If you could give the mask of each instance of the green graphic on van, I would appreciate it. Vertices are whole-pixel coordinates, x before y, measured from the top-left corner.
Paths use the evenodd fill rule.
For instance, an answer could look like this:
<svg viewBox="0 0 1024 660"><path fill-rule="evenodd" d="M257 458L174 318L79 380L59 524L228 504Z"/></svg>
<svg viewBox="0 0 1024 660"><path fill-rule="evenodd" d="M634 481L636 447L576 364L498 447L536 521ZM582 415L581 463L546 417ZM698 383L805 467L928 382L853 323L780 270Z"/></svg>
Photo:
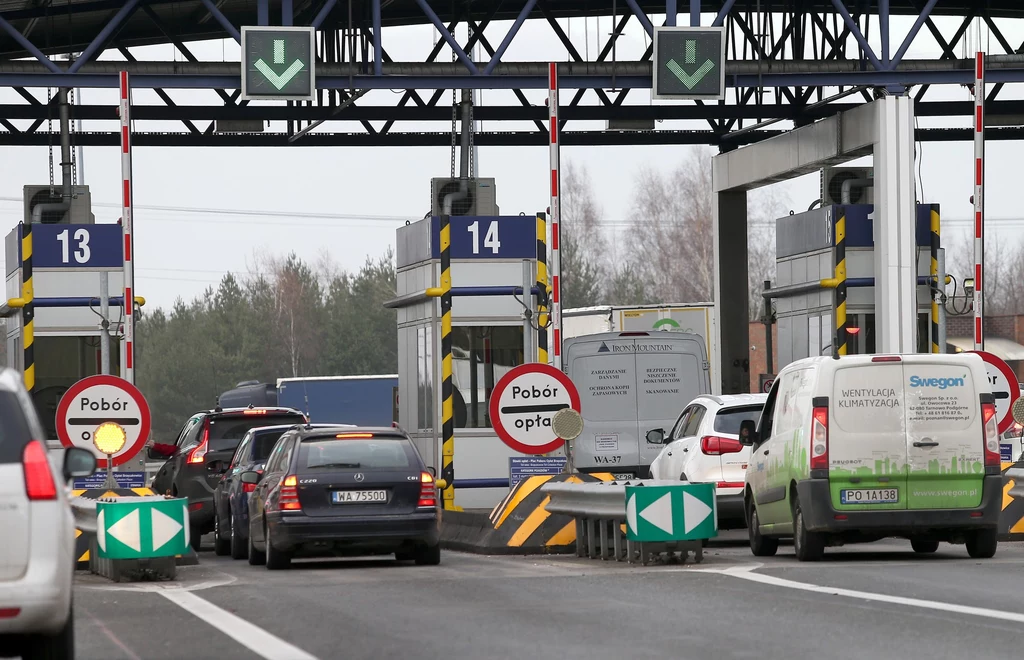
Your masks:
<svg viewBox="0 0 1024 660"><path fill-rule="evenodd" d="M781 459L777 457L772 459L767 466L766 475L769 484L773 484L775 477L780 476L785 480L791 474L805 477L809 474L807 445L804 441L804 433L802 429L797 429L783 445L783 453Z"/></svg>
<svg viewBox="0 0 1024 660"><path fill-rule="evenodd" d="M852 470L839 467L830 467L830 476L841 477L871 477L875 476L938 475L946 476L951 475L980 475L985 471L981 462L962 455L952 457L948 462L935 459L929 460L926 468L911 469L909 464L905 462L901 463L894 458L875 459L873 466L863 465Z"/></svg>
<svg viewBox="0 0 1024 660"><path fill-rule="evenodd" d="M679 329L679 324L673 319L669 318L665 318L658 321L653 324L653 329L660 329L663 327L669 327Z"/></svg>

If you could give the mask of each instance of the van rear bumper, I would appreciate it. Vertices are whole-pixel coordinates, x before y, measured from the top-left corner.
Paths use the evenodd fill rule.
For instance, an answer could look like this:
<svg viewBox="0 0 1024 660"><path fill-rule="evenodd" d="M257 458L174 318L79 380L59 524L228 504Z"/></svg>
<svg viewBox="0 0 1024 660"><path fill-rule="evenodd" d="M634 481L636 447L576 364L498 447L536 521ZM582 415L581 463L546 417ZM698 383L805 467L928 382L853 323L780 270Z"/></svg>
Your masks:
<svg viewBox="0 0 1024 660"><path fill-rule="evenodd" d="M984 480L982 502L978 508L952 509L856 511L838 511L832 507L829 481L825 479L812 479L801 481L796 484L805 526L809 531L834 533L852 531L900 535L916 532L922 534L931 532L988 528L997 528L1001 510L1003 481L1002 475L985 475ZM836 515L846 516L841 520L837 520Z"/></svg>

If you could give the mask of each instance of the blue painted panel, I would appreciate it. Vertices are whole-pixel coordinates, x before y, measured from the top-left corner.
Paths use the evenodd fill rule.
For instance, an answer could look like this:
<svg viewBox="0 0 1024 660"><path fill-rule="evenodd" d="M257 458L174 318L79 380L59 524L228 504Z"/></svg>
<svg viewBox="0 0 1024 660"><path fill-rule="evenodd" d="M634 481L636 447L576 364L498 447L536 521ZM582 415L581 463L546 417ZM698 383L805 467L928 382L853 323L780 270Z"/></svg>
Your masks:
<svg viewBox="0 0 1024 660"><path fill-rule="evenodd" d="M537 245L537 221L535 216L503 216L487 217L465 216L450 216L451 259L536 259ZM431 249L432 258L440 258L440 218L435 216L432 220Z"/></svg>
<svg viewBox="0 0 1024 660"><path fill-rule="evenodd" d="M123 266L123 235L121 226L116 224L71 225L67 224L32 224L32 231L33 268L119 268Z"/></svg>
<svg viewBox="0 0 1024 660"><path fill-rule="evenodd" d="M845 210L846 218L846 238L847 247L870 247L874 246L872 221L868 216L873 210L873 205L863 204L857 205L835 206L836 218ZM930 247L930 228L931 224L930 215L933 206L929 204L918 204L915 230L916 245L920 247Z"/></svg>

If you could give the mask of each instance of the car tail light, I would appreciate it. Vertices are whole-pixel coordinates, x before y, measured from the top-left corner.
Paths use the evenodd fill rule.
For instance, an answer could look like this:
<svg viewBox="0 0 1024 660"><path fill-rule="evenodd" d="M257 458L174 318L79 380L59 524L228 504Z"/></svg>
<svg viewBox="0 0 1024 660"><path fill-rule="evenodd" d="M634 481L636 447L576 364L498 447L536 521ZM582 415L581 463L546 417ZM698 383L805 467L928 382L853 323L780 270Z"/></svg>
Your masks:
<svg viewBox="0 0 1024 660"><path fill-rule="evenodd" d="M814 470L819 469L827 469L829 464L828 451L828 407L816 407L813 411L812 419L811 442L810 469Z"/></svg>
<svg viewBox="0 0 1024 660"><path fill-rule="evenodd" d="M191 512L197 511L201 510L204 506L203 502L190 503L187 509Z"/></svg>
<svg viewBox="0 0 1024 660"><path fill-rule="evenodd" d="M371 433L344 433L340 434L336 434L336 439L369 439L375 436Z"/></svg>
<svg viewBox="0 0 1024 660"><path fill-rule="evenodd" d="M38 441L30 441L23 450L23 463L24 477L27 496L31 500L55 500L57 496L56 485L51 472L45 449L42 443Z"/></svg>
<svg viewBox="0 0 1024 660"><path fill-rule="evenodd" d="M18 616L21 612L20 608L0 608L0 619L13 618Z"/></svg>
<svg viewBox="0 0 1024 660"><path fill-rule="evenodd" d="M250 493L254 492L256 488L256 484L247 483L243 483L242 485L244 493ZM257 473L262 475L263 470L255 470Z"/></svg>
<svg viewBox="0 0 1024 660"><path fill-rule="evenodd" d="M716 483L716 488L740 488L744 487L745 483L741 481L742 482L732 482L720 481Z"/></svg>
<svg viewBox="0 0 1024 660"><path fill-rule="evenodd" d="M202 442L190 451L187 456L186 460L188 464L197 464L205 462L205 456L208 450L209 432L208 422L204 429Z"/></svg>
<svg viewBox="0 0 1024 660"><path fill-rule="evenodd" d="M872 362L901 362L901 356L876 356L872 358Z"/></svg>
<svg viewBox="0 0 1024 660"><path fill-rule="evenodd" d="M982 403L982 416L984 428L985 456L985 466L1001 466L1001 461L999 437L996 416L996 409L994 403Z"/></svg>
<svg viewBox="0 0 1024 660"><path fill-rule="evenodd" d="M280 510L287 511L301 511L301 505L298 498L297 487L297 477L294 475L287 475L283 481L280 489L278 501Z"/></svg>
<svg viewBox="0 0 1024 660"><path fill-rule="evenodd" d="M437 500L435 488L435 482L433 476L428 472L421 472L421 491L418 503L418 508L435 508L437 505Z"/></svg>
<svg viewBox="0 0 1024 660"><path fill-rule="evenodd" d="M267 415L267 410L246 409L243 413L245 415Z"/></svg>
<svg viewBox="0 0 1024 660"><path fill-rule="evenodd" d="M700 446L703 454L708 455L720 455L741 452L744 446L737 440L715 436L705 436L701 438Z"/></svg>

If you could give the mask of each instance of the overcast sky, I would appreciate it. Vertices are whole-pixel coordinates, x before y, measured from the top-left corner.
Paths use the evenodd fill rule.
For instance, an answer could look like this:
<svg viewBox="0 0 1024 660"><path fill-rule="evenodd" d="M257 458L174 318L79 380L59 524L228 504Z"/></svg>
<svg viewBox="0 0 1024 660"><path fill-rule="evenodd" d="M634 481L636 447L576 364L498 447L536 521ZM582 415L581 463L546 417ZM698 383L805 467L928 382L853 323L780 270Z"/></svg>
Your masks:
<svg viewBox="0 0 1024 660"><path fill-rule="evenodd" d="M449 148L292 148L135 148L134 153L137 291L153 306L171 304L178 295L190 300L229 271L240 272L252 266L256 252L283 255L290 251L314 261L325 247L335 262L347 269L357 269L367 258L380 256L395 240L395 229L407 219L420 219L429 209L429 178L449 175ZM610 232L626 231L634 175L641 164L668 171L686 157L689 147L563 147L562 162L587 165ZM971 212L973 144L925 144L919 151L919 192L924 202L941 204L947 234L963 235ZM531 214L548 206L546 147L484 147L479 150L479 176L494 177L502 215ZM992 142L988 144L986 192L989 235L1017 241L1021 233L1019 145L1013 142ZM6 147L0 162L0 225L7 234L22 218L22 185L49 183L46 147ZM121 174L118 150L112 147L88 147L78 168L91 191L96 222L115 222L120 215L118 191ZM545 22L528 22L506 53L505 61L567 60L565 51ZM382 45L396 61L421 61L436 41L432 27L385 29ZM561 21L581 52L599 50L598 37L611 31L610 19ZM798 212L818 198L818 177L811 175L780 185ZM189 45L200 59L239 61L239 47L231 40ZM619 60L638 60L647 44L646 35L633 20L618 46ZM213 91L167 90L176 103L197 105L219 103ZM140 61L184 59L171 45L133 50ZM907 58L933 58L941 51L925 29ZM84 90L77 97L83 103L116 105L117 90ZM971 100L966 88L932 87L928 99ZM368 93L361 105L395 104L397 92L385 90ZM970 117L920 120L920 126L970 126ZM518 104L510 92L483 91L484 103ZM419 125L398 122L393 130L446 130L444 122ZM1012 44L1024 39L1024 29L1008 21L1000 24ZM181 124L149 122L136 125L138 130L182 130ZM150 89L134 92L135 104L162 104ZM485 130L528 130L533 124L504 123L484 126ZM893 19L893 51L908 27L907 21ZM699 122L661 122L659 129L707 128ZM487 31L490 42L498 44L509 23L498 23ZM86 122L85 130L116 130L116 122ZM626 103L650 104L649 93L636 89ZM0 90L0 103L23 102L11 89ZM333 131L351 130L359 124L330 122L322 128ZM959 19L937 19L943 32L952 32ZM526 91L533 104L543 105L546 91ZM995 53L999 48L982 33L981 48ZM1020 99L1020 92L1008 86L1000 97ZM59 149L54 145L55 173L60 184ZM973 27L971 44L960 52L969 57L977 41ZM116 52L104 54L103 59L123 59ZM575 122L567 128L578 131L587 124ZM573 92L562 92L566 104ZM591 91L587 103L597 103Z"/></svg>

